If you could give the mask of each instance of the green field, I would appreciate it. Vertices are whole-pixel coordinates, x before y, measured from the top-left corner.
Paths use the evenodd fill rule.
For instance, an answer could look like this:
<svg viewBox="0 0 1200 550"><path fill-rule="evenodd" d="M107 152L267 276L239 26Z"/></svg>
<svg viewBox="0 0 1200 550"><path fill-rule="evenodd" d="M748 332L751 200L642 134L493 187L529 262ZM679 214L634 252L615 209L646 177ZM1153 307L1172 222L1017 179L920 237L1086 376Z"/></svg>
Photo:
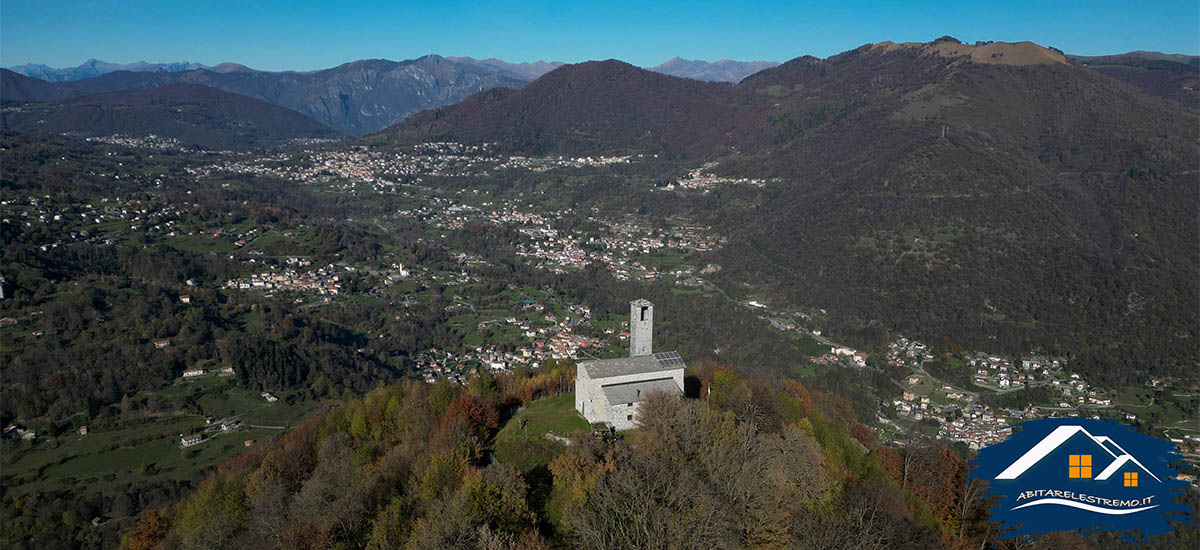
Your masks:
<svg viewBox="0 0 1200 550"><path fill-rule="evenodd" d="M170 246L179 250L202 253L209 252L228 253L236 249L235 245L231 242L222 238L215 238L198 235L185 235L167 239L166 243Z"/></svg>
<svg viewBox="0 0 1200 550"><path fill-rule="evenodd" d="M563 444L545 437L548 432L565 437L570 437L577 432L589 430L589 425L574 409L574 393L568 393L534 401L507 422L497 435L495 449L496 460L516 466L525 473L541 466L545 466L565 448ZM521 420L528 420L525 430L521 429Z"/></svg>
<svg viewBox="0 0 1200 550"><path fill-rule="evenodd" d="M813 357L818 357L829 352L829 346L824 345L807 335L794 332L790 332L789 337L795 342L801 353Z"/></svg>
<svg viewBox="0 0 1200 550"><path fill-rule="evenodd" d="M122 422L111 428L96 427L87 435L72 433L58 437L44 438L29 446L20 448L3 457L2 471L6 494L17 496L39 491L70 489L90 494L124 490L131 483L135 485L173 480L197 482L205 471L244 449L244 440L259 440L283 433L277 426L290 426L320 404L295 398L289 406L287 392L275 392L281 399L271 404L260 396L260 392L236 386L233 378L210 375L198 379L179 382L157 391L141 394L137 400L152 398L169 402L192 401L203 414L177 413ZM208 431L204 442L187 450L180 447L180 434L198 433L206 428L204 417L235 418L244 424L241 429L232 432Z"/></svg>

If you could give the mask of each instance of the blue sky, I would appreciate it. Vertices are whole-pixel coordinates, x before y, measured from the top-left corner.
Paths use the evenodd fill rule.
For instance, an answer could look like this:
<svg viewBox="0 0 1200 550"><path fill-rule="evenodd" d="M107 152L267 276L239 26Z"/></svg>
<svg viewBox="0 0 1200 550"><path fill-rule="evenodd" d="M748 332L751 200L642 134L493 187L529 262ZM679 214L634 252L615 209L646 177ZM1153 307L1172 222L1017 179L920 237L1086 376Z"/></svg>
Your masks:
<svg viewBox="0 0 1200 550"><path fill-rule="evenodd" d="M947 34L969 43L977 40L1032 41L1084 56L1141 49L1200 55L1200 1L987 2L983 3L922 1L870 2L744 2L660 1L579 3L568 0L491 2L456 1L345 3L334 1L121 1L0 0L0 67L32 62L71 67L93 57L116 63L186 61L210 64L231 61L266 70L312 70L364 58L410 59L427 53L480 57L496 57L510 61L557 60L569 62L615 58L643 66L655 65L675 56L692 59L785 60L802 55L828 56L872 41L928 41Z"/></svg>

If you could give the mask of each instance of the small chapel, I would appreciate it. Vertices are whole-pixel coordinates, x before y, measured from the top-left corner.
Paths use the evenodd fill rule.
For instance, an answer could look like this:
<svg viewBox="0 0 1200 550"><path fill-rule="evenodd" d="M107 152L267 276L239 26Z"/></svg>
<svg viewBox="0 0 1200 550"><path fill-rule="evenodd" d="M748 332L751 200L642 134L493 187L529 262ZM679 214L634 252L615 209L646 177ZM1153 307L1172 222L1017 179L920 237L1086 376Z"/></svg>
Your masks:
<svg viewBox="0 0 1200 550"><path fill-rule="evenodd" d="M684 394L684 360L674 351L654 353L652 347L654 305L646 299L638 299L630 303L629 339L630 347L629 357L623 358L584 361L578 364L575 391L575 404L577 411L591 424L603 423L619 430L636 428L640 403L656 392L679 396Z"/></svg>

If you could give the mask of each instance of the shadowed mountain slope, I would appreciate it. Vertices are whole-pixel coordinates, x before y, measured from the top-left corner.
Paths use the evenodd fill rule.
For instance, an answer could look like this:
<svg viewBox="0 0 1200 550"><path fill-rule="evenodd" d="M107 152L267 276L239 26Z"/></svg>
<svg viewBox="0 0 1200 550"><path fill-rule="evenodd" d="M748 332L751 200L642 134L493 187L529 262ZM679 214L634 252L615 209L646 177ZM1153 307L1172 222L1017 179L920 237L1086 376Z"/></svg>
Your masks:
<svg viewBox="0 0 1200 550"><path fill-rule="evenodd" d="M106 136L116 134L135 136L155 135L179 140L185 145L213 149L240 149L284 144L292 139L311 138L331 139L341 137L337 132L294 111L259 100L194 84L175 83L155 88L105 93L6 107L0 123L4 129L39 134L63 134L78 137Z"/></svg>
<svg viewBox="0 0 1200 550"><path fill-rule="evenodd" d="M1200 109L1200 57L1162 54L1157 52L1131 52L1126 54L1093 57L1069 56L1074 60L1109 77L1128 83L1150 94L1172 100L1194 109Z"/></svg>
<svg viewBox="0 0 1200 550"><path fill-rule="evenodd" d="M607 148L673 151L696 149L711 138L712 128L734 124L741 109L728 101L730 89L728 85L701 82L658 74L615 60L571 64L552 71L520 90L498 89L478 94L455 106L421 113L384 132L388 138L398 143L428 140L499 141L506 148L537 153L554 152L568 154L602 150Z"/></svg>

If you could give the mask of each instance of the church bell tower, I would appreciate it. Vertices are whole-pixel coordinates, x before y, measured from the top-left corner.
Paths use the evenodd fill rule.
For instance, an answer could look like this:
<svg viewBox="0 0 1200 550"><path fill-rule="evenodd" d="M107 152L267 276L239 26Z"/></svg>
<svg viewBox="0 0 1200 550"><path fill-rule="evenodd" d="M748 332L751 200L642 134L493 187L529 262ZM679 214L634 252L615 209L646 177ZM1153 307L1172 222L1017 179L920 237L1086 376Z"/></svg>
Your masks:
<svg viewBox="0 0 1200 550"><path fill-rule="evenodd" d="M650 301L643 299L631 301L630 320L629 324L630 330L630 357L652 355L653 311L653 305Z"/></svg>

